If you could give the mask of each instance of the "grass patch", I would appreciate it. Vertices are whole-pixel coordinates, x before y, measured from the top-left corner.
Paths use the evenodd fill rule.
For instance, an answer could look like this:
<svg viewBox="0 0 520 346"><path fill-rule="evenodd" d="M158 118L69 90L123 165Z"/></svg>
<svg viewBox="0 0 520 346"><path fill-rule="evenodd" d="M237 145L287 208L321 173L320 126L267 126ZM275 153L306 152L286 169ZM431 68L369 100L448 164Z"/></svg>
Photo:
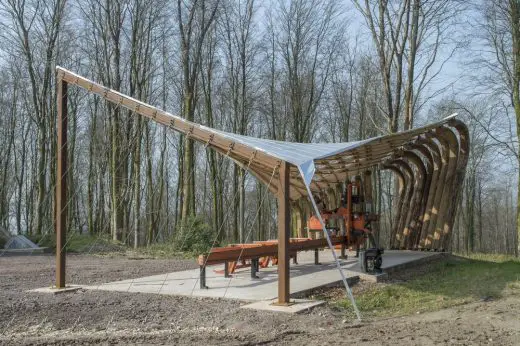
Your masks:
<svg viewBox="0 0 520 346"><path fill-rule="evenodd" d="M70 253L97 254L105 253L106 254L114 254L119 253L130 257L145 258L190 258L194 257L194 253L179 251L178 246L171 241L164 242L142 247L135 249L129 246L123 242L115 241L108 235L93 236L86 234L81 235L77 233L67 234L66 250ZM50 248L54 250L56 246L55 236L40 236L34 235L29 237L32 241L41 246Z"/></svg>
<svg viewBox="0 0 520 346"><path fill-rule="evenodd" d="M157 243L147 246L142 246L137 249L129 246L123 242L119 242L113 241L109 234L97 236L92 236L88 234L81 235L75 232L67 233L66 251L73 253L123 253L129 257L144 258L193 258L201 254L208 252L212 245L216 246L220 245L215 240L215 234L201 217L189 217L177 227L173 235L161 243ZM32 241L42 247L47 247L52 249L56 249L56 241L54 233L44 235L34 235L28 236Z"/></svg>
<svg viewBox="0 0 520 346"><path fill-rule="evenodd" d="M514 257L477 254L464 257L453 257L445 261L431 265L430 269L426 274L398 283L391 283L372 286L355 298L364 317L393 316L398 316L437 310L480 300L488 300L497 299L505 295L514 294L520 294L520 261ZM332 303L338 307L345 310L348 315L353 315L353 310L348 299L340 299Z"/></svg>
<svg viewBox="0 0 520 346"><path fill-rule="evenodd" d="M67 252L82 253L88 253L111 252L120 252L125 250L126 248L125 244L112 240L109 235L105 236L96 237L88 235L82 235L76 234L67 239L66 248Z"/></svg>
<svg viewBox="0 0 520 346"><path fill-rule="evenodd" d="M185 252L179 251L175 243L169 242L165 243L159 243L153 244L149 246L139 248L133 251L136 256L167 259L180 258L194 258L196 254L189 252Z"/></svg>
<svg viewBox="0 0 520 346"><path fill-rule="evenodd" d="M120 242L113 241L109 235L94 236L87 234L79 234L75 232L73 233L67 234L66 243L66 251L70 253L88 253L111 252L120 252L125 250L126 248L124 244ZM54 234L50 235L36 235L28 236L32 241L42 247L47 247L52 249L56 249L56 240Z"/></svg>
<svg viewBox="0 0 520 346"><path fill-rule="evenodd" d="M146 256L157 258L193 258L201 254L207 253L210 249L212 245L216 246L220 245L215 240L215 234L208 224L200 217L194 216L190 216L178 225L173 236L162 243L158 243L145 247L137 249L136 253Z"/></svg>

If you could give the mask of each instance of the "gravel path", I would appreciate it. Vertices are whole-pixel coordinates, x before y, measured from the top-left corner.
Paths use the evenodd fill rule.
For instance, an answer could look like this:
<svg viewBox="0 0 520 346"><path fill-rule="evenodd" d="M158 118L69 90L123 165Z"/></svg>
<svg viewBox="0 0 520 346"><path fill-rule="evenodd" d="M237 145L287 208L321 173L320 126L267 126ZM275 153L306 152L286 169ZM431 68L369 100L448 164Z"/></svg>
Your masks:
<svg viewBox="0 0 520 346"><path fill-rule="evenodd" d="M131 344L203 345L338 344L352 343L361 345L472 344L520 345L520 297L511 297L497 301L475 303L431 313L397 318L384 319L354 324L344 318L342 313L327 305L299 315L289 315L240 309L241 302L144 294L80 290L73 293L55 295L26 293L27 289L50 286L54 278L54 259L51 255L25 257L0 257L0 345L28 345ZM93 284L187 269L196 267L195 260L131 259L120 255L109 257L71 255L66 259L70 283Z"/></svg>

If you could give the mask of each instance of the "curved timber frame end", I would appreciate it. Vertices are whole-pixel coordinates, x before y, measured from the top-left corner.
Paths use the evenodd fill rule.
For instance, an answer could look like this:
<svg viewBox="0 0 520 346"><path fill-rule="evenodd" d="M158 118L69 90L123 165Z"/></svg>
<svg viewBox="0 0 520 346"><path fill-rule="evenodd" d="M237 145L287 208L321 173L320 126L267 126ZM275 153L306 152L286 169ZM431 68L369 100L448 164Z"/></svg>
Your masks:
<svg viewBox="0 0 520 346"><path fill-rule="evenodd" d="M452 119L448 124L417 137L411 142L396 150L380 167L389 170L395 174L399 182L398 198L394 208L395 213L390 234L390 247L394 249L407 249L412 250L423 249L439 251L445 251L450 249L452 232L457 209L460 202L461 190L469 155L469 134L466 125L458 119Z"/></svg>

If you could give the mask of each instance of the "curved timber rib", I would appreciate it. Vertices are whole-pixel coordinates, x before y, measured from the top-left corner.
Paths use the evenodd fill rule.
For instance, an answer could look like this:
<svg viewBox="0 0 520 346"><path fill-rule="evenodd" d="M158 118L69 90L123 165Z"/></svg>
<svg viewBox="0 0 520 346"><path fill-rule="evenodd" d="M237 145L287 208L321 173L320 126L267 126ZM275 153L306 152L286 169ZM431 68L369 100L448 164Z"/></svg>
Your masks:
<svg viewBox="0 0 520 346"><path fill-rule="evenodd" d="M389 170L396 174L400 183L399 197L396 208L396 213L391 232L391 240L390 244L391 248L409 249L449 250L451 242L451 236L457 208L461 195L460 191L465 175L465 169L468 161L469 141L469 135L466 125L458 119L452 119L446 124L416 137L413 141L395 149L393 154L380 168Z"/></svg>

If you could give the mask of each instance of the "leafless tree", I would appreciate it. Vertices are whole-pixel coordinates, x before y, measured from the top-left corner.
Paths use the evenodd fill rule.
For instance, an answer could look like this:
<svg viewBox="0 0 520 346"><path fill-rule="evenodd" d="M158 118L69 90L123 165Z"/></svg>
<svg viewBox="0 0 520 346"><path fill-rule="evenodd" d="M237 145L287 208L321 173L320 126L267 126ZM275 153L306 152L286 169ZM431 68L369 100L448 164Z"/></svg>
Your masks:
<svg viewBox="0 0 520 346"><path fill-rule="evenodd" d="M211 1L202 0L197 2L197 0L186 2L178 0L177 5L177 16L181 57L181 63L183 74L183 86L182 90L183 98L182 114L186 120L194 121L195 108L198 100L198 85L201 67L202 52L203 46L209 30L216 16L219 5L219 0ZM195 170L194 147L193 141L187 139L184 148L182 169L182 196L181 217L185 218L195 212Z"/></svg>
<svg viewBox="0 0 520 346"><path fill-rule="evenodd" d="M444 64L453 54L459 43L450 41L455 37L452 28L454 24L454 20L461 11L462 2L450 0L413 0L395 1L391 0L365 1L354 0L355 6L363 16L372 38L379 62L379 70L384 88L385 104L379 108L387 119L389 132L396 132L400 127L400 118L403 117L403 128L407 130L413 126L414 114L420 107L420 95L427 85L439 74ZM454 45L448 55L439 62L439 50L450 43Z"/></svg>

